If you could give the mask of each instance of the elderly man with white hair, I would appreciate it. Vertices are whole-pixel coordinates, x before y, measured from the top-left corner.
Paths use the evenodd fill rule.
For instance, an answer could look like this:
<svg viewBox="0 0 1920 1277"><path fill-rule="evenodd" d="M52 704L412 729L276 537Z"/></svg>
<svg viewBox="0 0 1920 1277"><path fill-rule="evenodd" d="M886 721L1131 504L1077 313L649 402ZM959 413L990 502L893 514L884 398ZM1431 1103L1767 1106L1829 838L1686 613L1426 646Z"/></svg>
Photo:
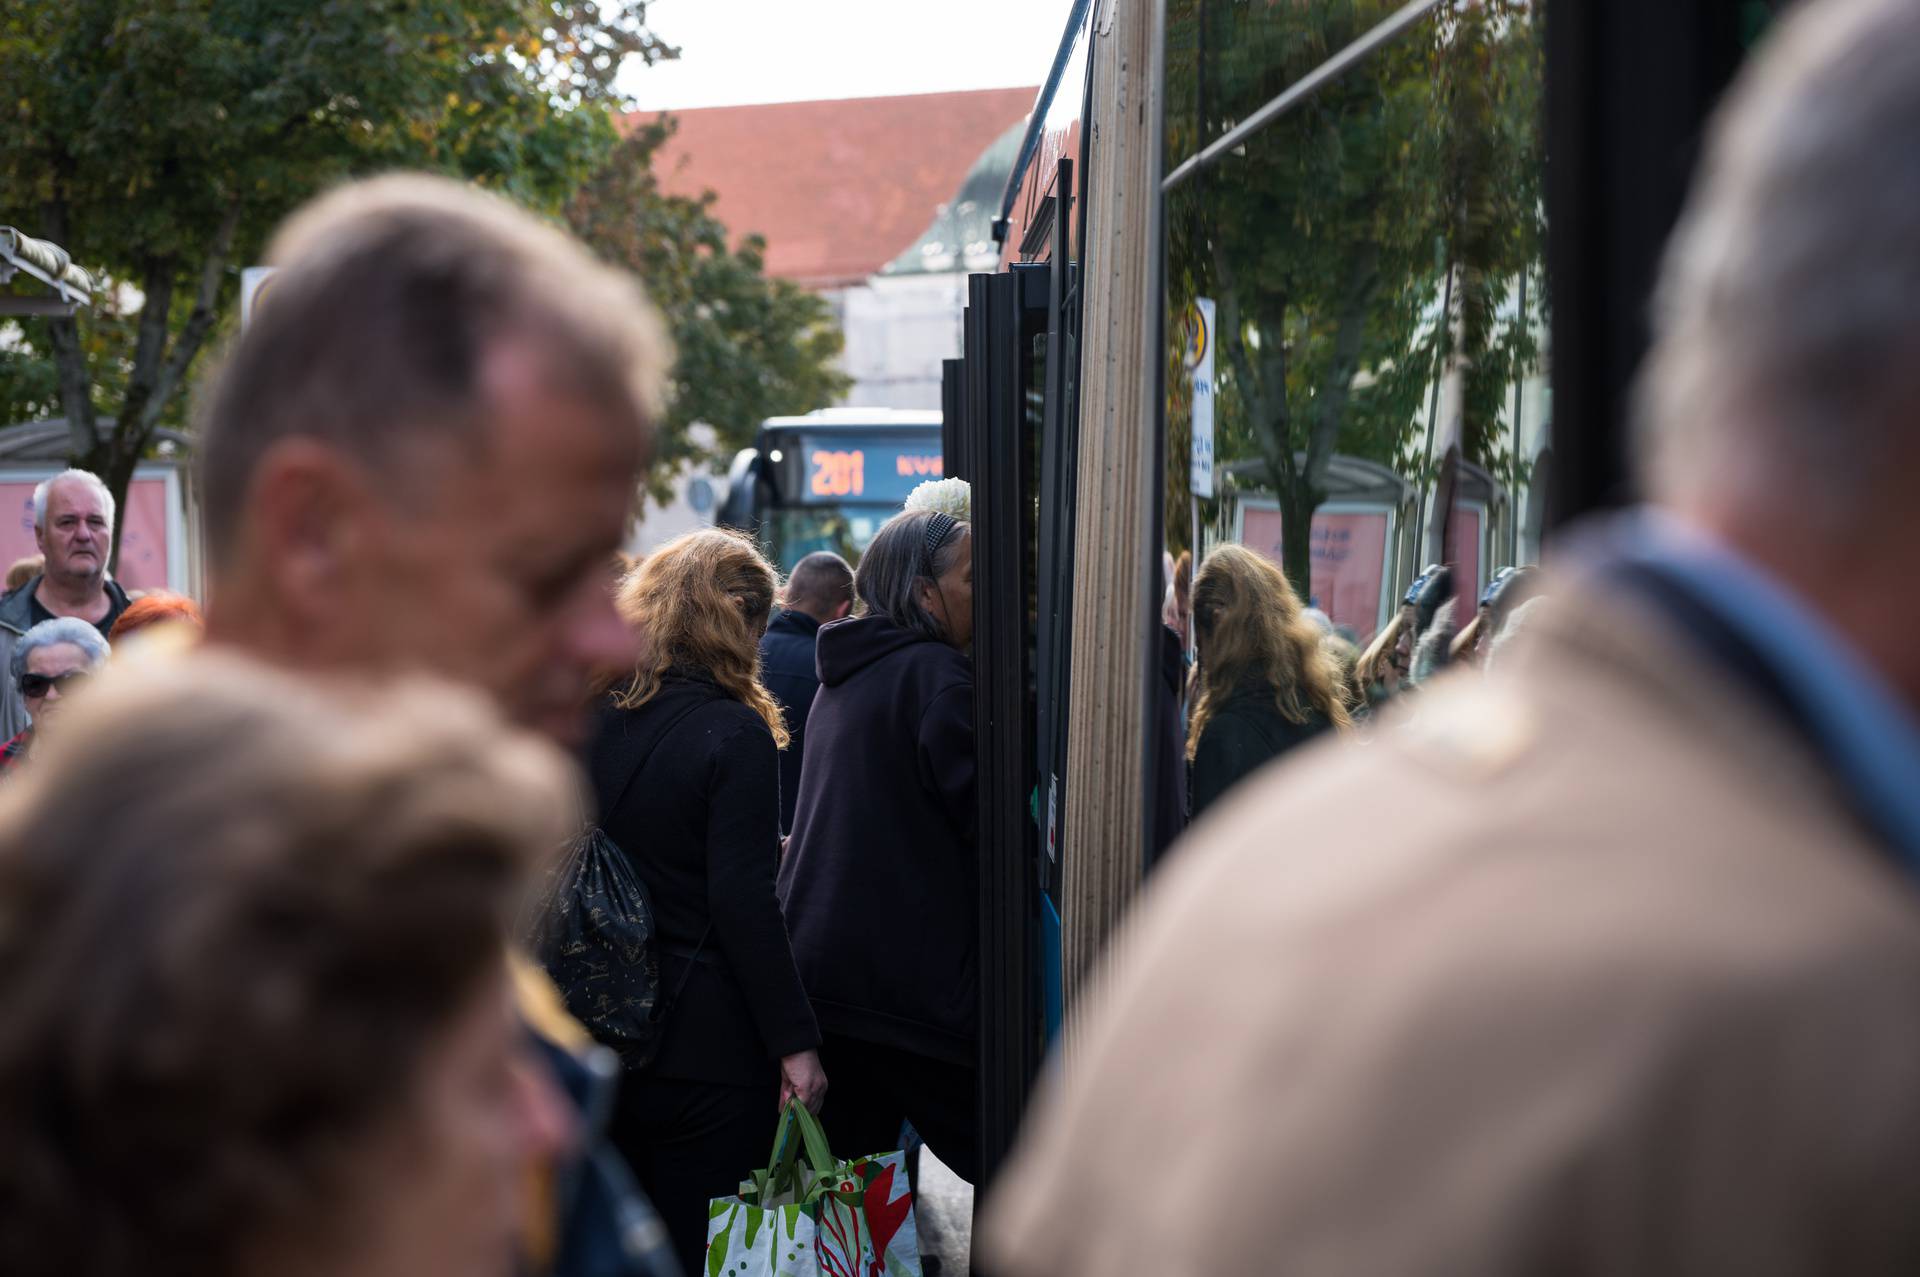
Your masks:
<svg viewBox="0 0 1920 1277"><path fill-rule="evenodd" d="M27 756L38 729L59 712L63 702L77 684L98 671L110 656L110 645L94 626L79 618L61 617L39 622L18 639L8 656L7 684L20 697L32 719L30 723L0 746L0 774L10 769Z"/></svg>
<svg viewBox="0 0 1920 1277"><path fill-rule="evenodd" d="M108 576L116 506L105 483L89 471L69 469L37 485L33 499L35 540L45 560L43 572L0 599L0 662L7 662L24 634L38 624L57 618L73 618L90 625L104 637L130 602L124 590ZM0 739L10 739L27 727L30 712L11 679L0 692Z"/></svg>
<svg viewBox="0 0 1920 1277"><path fill-rule="evenodd" d="M1442 679L1365 744L1330 747L1248 785L1175 854L1115 950L1119 957L987 1213L978 1252L1001 1277L1143 1277L1147 1274L1538 1277L1894 1277L1920 1271L1920 499L1920 6L1912 0L1812 0L1772 34L1718 118L1701 178L1666 260L1643 396L1649 508L1563 548L1568 573L1486 679Z"/></svg>

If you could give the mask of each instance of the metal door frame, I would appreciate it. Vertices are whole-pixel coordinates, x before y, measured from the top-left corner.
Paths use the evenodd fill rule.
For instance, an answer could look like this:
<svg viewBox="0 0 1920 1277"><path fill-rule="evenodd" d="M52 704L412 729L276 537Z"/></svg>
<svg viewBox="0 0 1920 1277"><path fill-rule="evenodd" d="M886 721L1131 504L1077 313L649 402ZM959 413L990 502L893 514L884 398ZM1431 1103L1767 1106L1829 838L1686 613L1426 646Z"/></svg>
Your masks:
<svg viewBox="0 0 1920 1277"><path fill-rule="evenodd" d="M1030 703L1032 652L1028 639L1029 561L1024 516L1032 475L1024 433L1027 360L1033 338L1045 331L1049 267L1036 264L971 276L965 322L961 446L972 486L975 633L973 649L979 888L977 1148L981 1196L1012 1147L1043 1050L1039 981L1038 840L1030 809L1036 773Z"/></svg>

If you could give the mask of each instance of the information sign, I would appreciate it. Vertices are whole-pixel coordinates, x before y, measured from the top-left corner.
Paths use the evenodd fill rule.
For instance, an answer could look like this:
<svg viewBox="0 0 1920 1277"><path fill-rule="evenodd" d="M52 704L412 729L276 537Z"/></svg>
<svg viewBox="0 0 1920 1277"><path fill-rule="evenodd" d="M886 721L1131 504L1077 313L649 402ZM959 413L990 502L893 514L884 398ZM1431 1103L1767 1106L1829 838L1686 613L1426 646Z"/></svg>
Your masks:
<svg viewBox="0 0 1920 1277"><path fill-rule="evenodd" d="M1196 498L1214 497L1214 456L1215 336L1216 304L1211 298L1197 298L1191 313L1188 358L1192 382L1191 440L1191 490Z"/></svg>

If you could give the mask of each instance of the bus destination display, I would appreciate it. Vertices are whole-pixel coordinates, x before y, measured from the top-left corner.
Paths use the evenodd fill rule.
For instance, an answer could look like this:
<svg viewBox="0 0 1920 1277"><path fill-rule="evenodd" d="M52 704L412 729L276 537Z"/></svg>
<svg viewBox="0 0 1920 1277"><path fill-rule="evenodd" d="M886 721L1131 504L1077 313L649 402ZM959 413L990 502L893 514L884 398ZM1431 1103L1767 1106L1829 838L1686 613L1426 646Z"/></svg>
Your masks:
<svg viewBox="0 0 1920 1277"><path fill-rule="evenodd" d="M937 448L930 450L920 442L816 437L804 440L798 450L804 481L799 492L808 504L849 502L887 504L901 503L920 483L943 477L942 458Z"/></svg>

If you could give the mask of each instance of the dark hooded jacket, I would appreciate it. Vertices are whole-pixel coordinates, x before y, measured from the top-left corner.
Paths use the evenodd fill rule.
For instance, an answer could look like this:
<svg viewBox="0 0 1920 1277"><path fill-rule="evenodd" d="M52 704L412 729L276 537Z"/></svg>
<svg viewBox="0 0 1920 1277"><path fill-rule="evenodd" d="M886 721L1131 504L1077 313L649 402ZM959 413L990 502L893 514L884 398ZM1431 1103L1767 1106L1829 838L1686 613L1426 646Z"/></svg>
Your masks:
<svg viewBox="0 0 1920 1277"><path fill-rule="evenodd" d="M792 836L778 877L799 972L824 1030L968 1066L975 1061L977 962L977 892L972 666L961 652L880 617L870 616L823 626L816 645L820 689L814 702Z"/></svg>

